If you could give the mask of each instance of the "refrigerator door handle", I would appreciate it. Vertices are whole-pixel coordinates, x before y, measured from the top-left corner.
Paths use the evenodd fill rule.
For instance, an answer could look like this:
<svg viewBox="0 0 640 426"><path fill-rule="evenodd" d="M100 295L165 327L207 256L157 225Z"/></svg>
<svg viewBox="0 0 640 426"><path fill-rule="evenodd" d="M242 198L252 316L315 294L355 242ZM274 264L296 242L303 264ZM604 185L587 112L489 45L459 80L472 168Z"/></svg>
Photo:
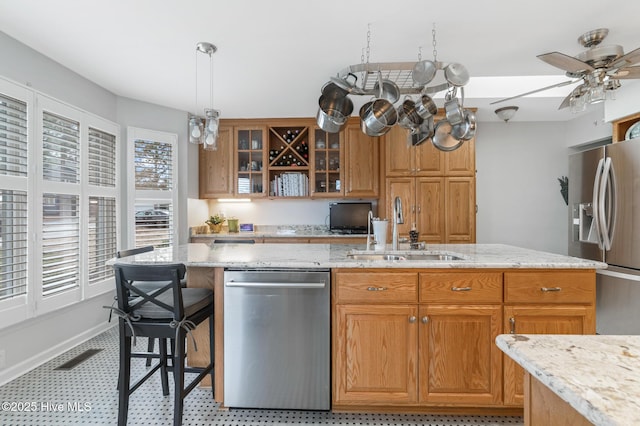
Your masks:
<svg viewBox="0 0 640 426"><path fill-rule="evenodd" d="M603 250L603 240L601 232L600 217L600 202L599 198L601 183L602 174L604 166L604 158L601 158L598 163L596 170L596 173L594 181L593 190L592 207L593 221L595 225L594 228L596 231L596 236L599 248Z"/></svg>
<svg viewBox="0 0 640 426"><path fill-rule="evenodd" d="M599 235L601 235L603 248L610 251L613 236L613 232L615 221L615 206L616 202L615 197L615 175L612 162L611 157L607 157L604 164L598 198L599 198L598 212L600 229Z"/></svg>

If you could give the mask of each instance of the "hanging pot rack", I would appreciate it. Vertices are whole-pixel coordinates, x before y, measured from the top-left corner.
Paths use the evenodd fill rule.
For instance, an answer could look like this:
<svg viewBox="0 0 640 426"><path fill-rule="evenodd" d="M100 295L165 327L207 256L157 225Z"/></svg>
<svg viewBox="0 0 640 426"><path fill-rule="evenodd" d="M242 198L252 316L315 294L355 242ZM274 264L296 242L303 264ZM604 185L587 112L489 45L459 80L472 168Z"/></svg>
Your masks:
<svg viewBox="0 0 640 426"><path fill-rule="evenodd" d="M373 88L378 81L378 73L380 72L383 79L392 81L398 86L401 95L412 95L425 94L430 95L447 90L451 87L449 83L443 83L429 87L427 85L421 86L416 84L413 79L412 74L416 62L381 62L377 63L362 63L348 66L337 74L337 78L344 79L351 74L355 75L358 78L351 94L375 96L378 92ZM450 64L438 61L434 61L437 70L443 70Z"/></svg>

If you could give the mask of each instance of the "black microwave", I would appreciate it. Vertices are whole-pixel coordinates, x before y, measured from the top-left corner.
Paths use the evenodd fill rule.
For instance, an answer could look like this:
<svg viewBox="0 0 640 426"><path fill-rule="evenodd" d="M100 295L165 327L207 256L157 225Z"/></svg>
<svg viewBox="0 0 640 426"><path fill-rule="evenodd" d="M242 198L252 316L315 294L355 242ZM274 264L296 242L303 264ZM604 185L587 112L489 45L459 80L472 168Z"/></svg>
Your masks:
<svg viewBox="0 0 640 426"><path fill-rule="evenodd" d="M336 202L329 204L329 228L331 232L347 234L366 234L367 230L368 214L372 209L372 202Z"/></svg>

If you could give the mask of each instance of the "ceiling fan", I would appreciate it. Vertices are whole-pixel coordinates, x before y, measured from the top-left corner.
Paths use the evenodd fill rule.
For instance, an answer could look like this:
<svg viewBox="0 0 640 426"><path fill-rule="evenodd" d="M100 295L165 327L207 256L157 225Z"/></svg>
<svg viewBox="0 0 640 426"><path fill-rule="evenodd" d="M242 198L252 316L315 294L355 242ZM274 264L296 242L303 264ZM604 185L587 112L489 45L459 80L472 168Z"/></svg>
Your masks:
<svg viewBox="0 0 640 426"><path fill-rule="evenodd" d="M587 105L603 101L606 96L606 92L619 89L621 79L640 79L640 66L632 66L640 61L640 47L624 55L622 46L616 45L599 45L610 32L605 27L584 33L578 38L578 42L587 49L574 57L558 52L545 53L537 56L540 60L565 71L570 80L493 102L491 104L499 103L539 92L580 82L563 101L558 109L570 107L573 112L583 111Z"/></svg>

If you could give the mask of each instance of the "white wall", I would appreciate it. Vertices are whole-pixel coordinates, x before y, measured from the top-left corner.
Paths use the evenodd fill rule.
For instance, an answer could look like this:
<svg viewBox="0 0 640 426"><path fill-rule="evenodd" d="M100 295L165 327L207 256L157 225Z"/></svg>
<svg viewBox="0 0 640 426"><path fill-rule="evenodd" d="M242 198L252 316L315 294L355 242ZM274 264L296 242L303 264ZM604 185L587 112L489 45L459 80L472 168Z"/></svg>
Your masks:
<svg viewBox="0 0 640 426"><path fill-rule="evenodd" d="M476 238L478 243L500 243L563 254L567 252L567 207L560 193L559 177L567 175L567 142L565 136L566 123L512 122L506 123L479 123L476 145L477 183L476 187L478 209Z"/></svg>

